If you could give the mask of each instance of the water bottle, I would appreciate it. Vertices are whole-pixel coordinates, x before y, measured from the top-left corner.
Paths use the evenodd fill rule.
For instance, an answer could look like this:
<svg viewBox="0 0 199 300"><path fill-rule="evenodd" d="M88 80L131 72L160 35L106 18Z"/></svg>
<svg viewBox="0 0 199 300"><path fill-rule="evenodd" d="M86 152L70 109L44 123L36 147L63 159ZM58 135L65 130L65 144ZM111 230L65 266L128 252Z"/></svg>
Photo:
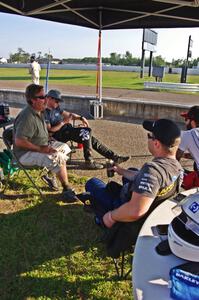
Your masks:
<svg viewBox="0 0 199 300"><path fill-rule="evenodd" d="M106 162L107 176L107 177L111 178L109 177L113 177L115 172L113 171L115 170L110 170L110 167L111 169L114 165L114 161L112 160L107 160Z"/></svg>

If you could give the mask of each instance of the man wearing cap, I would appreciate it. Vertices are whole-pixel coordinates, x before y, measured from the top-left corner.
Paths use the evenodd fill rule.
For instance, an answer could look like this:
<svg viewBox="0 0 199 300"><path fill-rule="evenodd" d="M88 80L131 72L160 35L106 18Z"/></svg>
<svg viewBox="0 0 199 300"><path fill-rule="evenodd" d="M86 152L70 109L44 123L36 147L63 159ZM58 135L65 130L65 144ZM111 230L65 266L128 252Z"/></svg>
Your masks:
<svg viewBox="0 0 199 300"><path fill-rule="evenodd" d="M61 152L57 151L51 147L48 143L48 132L46 124L44 118L43 113L46 107L46 98L44 92L43 86L39 85L32 84L27 87L25 93L27 105L18 115L15 120L14 125L14 152L17 157L22 165L27 166L36 166L45 167L49 170L56 174L60 181L62 185L63 189L63 196L64 200L69 201L76 201L77 199L74 192L69 185L67 172L66 165L66 159Z"/></svg>
<svg viewBox="0 0 199 300"><path fill-rule="evenodd" d="M40 74L41 68L39 63L35 60L35 56L33 54L30 59L31 62L29 70L29 74L31 74L32 80L33 83L35 84L39 84Z"/></svg>
<svg viewBox="0 0 199 300"><path fill-rule="evenodd" d="M181 116L184 118L187 131L182 131L181 136L181 142L179 146L179 148L177 152L177 158L179 161L182 157L184 158L193 159L194 161L194 170L192 171L185 171L182 187L183 186L184 189L190 189L194 187L198 187L199 185L199 106L192 106L189 110L188 112L181 113Z"/></svg>
<svg viewBox="0 0 199 300"><path fill-rule="evenodd" d="M180 183L182 175L182 168L180 164L176 159L176 152L180 142L180 130L173 121L165 119L160 119L156 121L143 121L143 128L150 132L147 134L148 140L148 148L150 152L154 157L152 161L144 164L142 168L138 171L124 169L116 165L112 169L125 179L125 184L119 188L117 193L115 193L115 187L112 193L107 185L97 178L90 179L86 184L86 191L91 193L88 197L92 204L94 202L95 207L101 208L101 214L97 217L102 217L104 225L109 228L113 226L117 222L130 222L135 221L134 226L135 231L134 233L136 237L144 221L150 212L158 205L160 200L166 199L175 193ZM79 198L81 199L81 194Z"/></svg>
<svg viewBox="0 0 199 300"><path fill-rule="evenodd" d="M116 154L111 150L104 145L97 139L91 135L91 129L89 126L88 120L84 117L77 114L68 112L63 110L60 106L60 102L64 102L61 97L61 93L57 90L50 90L47 95L47 108L45 112L45 118L47 125L49 131L55 139L62 142L66 142L71 140L75 142L83 144L83 148L86 167L90 169L102 169L103 165L95 162L92 157L92 148L106 158L111 159L118 163L124 162L128 160L130 156L120 156ZM75 120L79 120L82 122L82 126L78 127L73 127L70 122Z"/></svg>

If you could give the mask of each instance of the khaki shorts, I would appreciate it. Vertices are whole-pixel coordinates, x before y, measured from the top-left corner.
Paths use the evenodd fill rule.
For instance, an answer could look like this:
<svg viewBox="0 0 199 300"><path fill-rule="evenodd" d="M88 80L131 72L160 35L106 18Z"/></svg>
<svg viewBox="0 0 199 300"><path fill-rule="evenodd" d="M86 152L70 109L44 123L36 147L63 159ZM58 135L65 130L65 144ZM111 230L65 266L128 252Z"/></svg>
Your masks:
<svg viewBox="0 0 199 300"><path fill-rule="evenodd" d="M28 151L28 152L21 156L19 160L22 165L27 166L34 166L45 167L50 171L57 173L60 171L61 166L56 160L56 159L53 159L52 155L50 155L43 153ZM56 156L56 158L59 157L60 153L58 151L54 157Z"/></svg>

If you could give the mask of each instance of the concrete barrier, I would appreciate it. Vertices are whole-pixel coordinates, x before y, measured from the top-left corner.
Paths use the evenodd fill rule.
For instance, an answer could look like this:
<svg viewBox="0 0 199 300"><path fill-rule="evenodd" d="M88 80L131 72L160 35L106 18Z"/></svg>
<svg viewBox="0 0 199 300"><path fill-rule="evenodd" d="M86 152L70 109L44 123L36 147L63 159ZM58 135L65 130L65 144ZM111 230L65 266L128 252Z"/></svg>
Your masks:
<svg viewBox="0 0 199 300"><path fill-rule="evenodd" d="M187 110L189 106L187 105L183 105L167 103L163 103L155 101L138 99L127 100L123 99L121 100L113 98L103 98L104 118L113 116L117 116L125 118L129 120L138 119L146 119L169 118L178 122L182 122L182 118L180 117L180 113ZM70 111L82 114L88 117L89 113L89 104L90 100L94 100L95 98L91 96L79 96L63 95L63 108ZM0 101L8 103L12 107L16 107L21 108L25 106L26 102L25 98L24 93L20 91L8 90L0 90Z"/></svg>

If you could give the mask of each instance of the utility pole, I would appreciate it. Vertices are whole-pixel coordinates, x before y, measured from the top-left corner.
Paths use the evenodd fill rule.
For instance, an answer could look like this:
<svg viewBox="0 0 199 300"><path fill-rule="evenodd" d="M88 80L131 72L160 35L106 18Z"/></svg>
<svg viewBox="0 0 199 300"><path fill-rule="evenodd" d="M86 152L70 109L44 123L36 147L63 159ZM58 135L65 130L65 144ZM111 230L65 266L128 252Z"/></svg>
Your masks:
<svg viewBox="0 0 199 300"><path fill-rule="evenodd" d="M193 44L193 39L192 41L191 36L190 34L188 42L187 55L186 59L185 64L182 68L181 79L181 83L186 83L187 77L187 72L189 64L189 58L193 57L192 56L192 52L190 48L192 48Z"/></svg>

